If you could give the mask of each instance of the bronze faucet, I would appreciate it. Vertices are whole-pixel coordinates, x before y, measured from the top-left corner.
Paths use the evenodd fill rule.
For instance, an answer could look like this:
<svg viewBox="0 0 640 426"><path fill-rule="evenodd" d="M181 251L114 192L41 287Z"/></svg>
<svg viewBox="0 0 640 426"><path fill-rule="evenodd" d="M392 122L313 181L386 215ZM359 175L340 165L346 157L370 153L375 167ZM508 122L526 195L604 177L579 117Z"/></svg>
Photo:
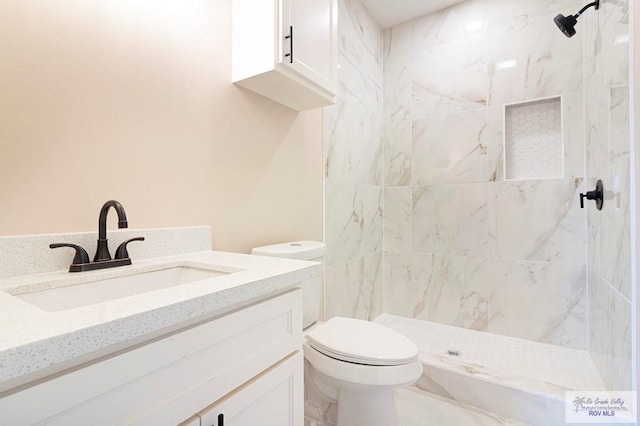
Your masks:
<svg viewBox="0 0 640 426"><path fill-rule="evenodd" d="M120 244L116 251L115 258L113 261L108 248L107 231L107 216L110 208L112 207L116 210L118 217L118 228L127 228L128 226L125 210L120 202L113 200L105 202L100 211L99 220L99 227L96 253L92 263L85 249L77 245L64 243L54 244L50 244L50 248L69 247L74 248L76 252L74 258L68 272L78 272L94 270L129 265L132 263L127 250L127 244L133 241L144 241L144 237L138 237L127 240Z"/></svg>

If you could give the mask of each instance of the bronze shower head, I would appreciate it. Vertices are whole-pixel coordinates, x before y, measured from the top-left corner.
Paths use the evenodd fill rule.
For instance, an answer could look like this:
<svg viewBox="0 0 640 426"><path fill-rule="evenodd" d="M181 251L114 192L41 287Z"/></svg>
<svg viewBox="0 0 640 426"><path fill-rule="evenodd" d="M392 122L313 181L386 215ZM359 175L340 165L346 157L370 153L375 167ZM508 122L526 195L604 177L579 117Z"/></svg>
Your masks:
<svg viewBox="0 0 640 426"><path fill-rule="evenodd" d="M588 8L593 7L598 11L601 1L597 0L585 6L578 12L574 15L566 16L559 14L554 18L554 21L560 30L569 38L576 34L575 25L577 24L577 20Z"/></svg>

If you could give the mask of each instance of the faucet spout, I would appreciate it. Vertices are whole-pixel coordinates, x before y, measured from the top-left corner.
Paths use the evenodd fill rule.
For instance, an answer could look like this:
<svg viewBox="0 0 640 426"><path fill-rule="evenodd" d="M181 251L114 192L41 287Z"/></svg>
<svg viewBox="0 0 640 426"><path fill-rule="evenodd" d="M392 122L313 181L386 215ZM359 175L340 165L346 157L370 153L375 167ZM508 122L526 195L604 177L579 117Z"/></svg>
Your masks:
<svg viewBox="0 0 640 426"><path fill-rule="evenodd" d="M128 226L125 210L120 202L113 200L109 200L102 207L99 216L99 229L98 242L96 253L94 257L94 262L108 261L112 259L108 249L107 232L107 216L111 206L115 209L118 216L118 228L127 228Z"/></svg>

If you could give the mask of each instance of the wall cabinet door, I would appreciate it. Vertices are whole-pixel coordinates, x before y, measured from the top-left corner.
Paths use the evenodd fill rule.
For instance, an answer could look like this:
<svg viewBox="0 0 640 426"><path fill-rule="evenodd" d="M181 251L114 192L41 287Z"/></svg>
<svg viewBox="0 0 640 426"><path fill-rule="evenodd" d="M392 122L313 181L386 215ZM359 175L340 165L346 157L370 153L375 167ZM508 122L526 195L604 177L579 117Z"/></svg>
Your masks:
<svg viewBox="0 0 640 426"><path fill-rule="evenodd" d="M232 79L234 83L299 111L320 107L335 103L337 84L337 0L233 0L233 54Z"/></svg>
<svg viewBox="0 0 640 426"><path fill-rule="evenodd" d="M281 51L280 62L283 66L291 68L301 75L322 87L330 89L335 94L337 76L336 53L336 30L337 6L335 0L281 0Z"/></svg>
<svg viewBox="0 0 640 426"><path fill-rule="evenodd" d="M206 409L199 413L202 426L252 426L256 425L265 426L298 426L303 424L304 417L303 408L303 356L300 350L269 369L216 402Z"/></svg>

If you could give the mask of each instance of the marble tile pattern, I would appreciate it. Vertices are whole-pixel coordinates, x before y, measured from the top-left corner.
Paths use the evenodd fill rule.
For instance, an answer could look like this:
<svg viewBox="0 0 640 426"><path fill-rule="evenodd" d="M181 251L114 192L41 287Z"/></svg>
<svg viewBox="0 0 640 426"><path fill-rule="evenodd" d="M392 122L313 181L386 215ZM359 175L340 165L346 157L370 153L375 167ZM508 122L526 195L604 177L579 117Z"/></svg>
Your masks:
<svg viewBox="0 0 640 426"><path fill-rule="evenodd" d="M610 152L609 157L611 174L618 176L626 176L630 174L630 151L629 110L630 106L629 97L630 85L623 85L612 87L610 94L611 99L610 103L609 126L609 146Z"/></svg>
<svg viewBox="0 0 640 426"><path fill-rule="evenodd" d="M585 231L584 211L580 209L579 194L583 188L581 179L564 179L560 180L536 180L505 182L489 185L489 256L499 258L579 263L584 265Z"/></svg>
<svg viewBox="0 0 640 426"><path fill-rule="evenodd" d="M596 82L582 77L590 62L582 47L589 34L585 29L569 40L553 26L552 18L558 13L569 14L583 6L579 0L469 0L385 30L383 34L383 101L384 105L383 200L383 304L385 312L581 349L588 347L587 230L585 211L579 208L579 193L586 191L585 160L593 162L585 153L586 127L596 115L584 114L585 86ZM561 141L561 176L550 179L505 180L505 105L551 97L561 97ZM595 127L624 129L626 109L623 89L600 93L612 110L610 121ZM598 241L601 246L589 253L605 257L604 250L625 252L624 237L618 232ZM624 168L626 151L623 143L616 145L616 168ZM609 273L622 289L626 274L616 266ZM607 20L608 39L619 41L618 30L611 20ZM620 71L606 74L620 86ZM533 297L540 301L531 305Z"/></svg>
<svg viewBox="0 0 640 426"><path fill-rule="evenodd" d="M382 163L383 143L383 134L381 120L370 111L367 111L363 105L362 100L346 91L341 91L336 105L325 110L326 123L324 125L326 151L325 156L325 176L330 179L336 179L354 183L381 186L383 177Z"/></svg>
<svg viewBox="0 0 640 426"><path fill-rule="evenodd" d="M610 169L609 155L607 135L609 122L605 114L600 113L609 110L610 106L610 91L605 88L599 83L602 78L600 69L596 67L595 62L588 62L586 66L585 79L585 99L587 99L584 109L585 113L585 163L586 175L590 177L604 176L609 175Z"/></svg>
<svg viewBox="0 0 640 426"><path fill-rule="evenodd" d="M562 95L562 118L564 157L564 176L568 178L571 177L582 177L585 173L585 136L584 101L584 91L572 93Z"/></svg>
<svg viewBox="0 0 640 426"><path fill-rule="evenodd" d="M401 128L384 128L383 123L383 51L382 31L359 0L338 0L338 83L337 104L323 109L325 192L325 241L328 245L325 260L325 318L337 315L365 319L373 318L382 312L383 283L383 205L385 176L389 176L390 182L404 183L410 175L409 167L410 133ZM387 168L383 161L385 151L397 159Z"/></svg>
<svg viewBox="0 0 640 426"><path fill-rule="evenodd" d="M489 76L487 70L487 40L482 38L467 38L460 41L453 41L446 44L432 46L424 50L414 50L410 66L411 86L411 119L425 118L432 115L477 109L485 107L488 103Z"/></svg>
<svg viewBox="0 0 640 426"><path fill-rule="evenodd" d="M587 237L589 301L588 314L590 328L589 339L591 354L608 388L615 390L631 390L631 325L633 321L631 314L631 282L630 183L629 82L629 0L602 0L599 12L585 17L585 69L586 171L588 189L592 189L597 179L602 179L605 187L605 202L603 211L598 211L590 204L587 215Z"/></svg>
<svg viewBox="0 0 640 426"><path fill-rule="evenodd" d="M326 239L329 244L327 263L335 280L328 295L337 305L333 311L366 317L351 283L364 283L365 262L376 254L382 264L381 281L381 303L370 298L370 306L380 305L386 311L583 349L595 342L612 351L610 331L623 323L629 297L628 198L628 96L627 91L628 1L604 1L599 13L585 15L577 35L569 41L549 23L555 14L580 9L582 2L574 0L471 0L380 32L357 0L340 2L340 89L337 106L325 109ZM562 96L563 177L549 180L504 181L504 104L549 97ZM610 180L616 209L600 214L579 210L577 197L599 176ZM621 314L604 313L594 301L593 273L609 286L607 299ZM540 298L540 306L553 307L530 312L536 319L522 327L526 310L514 309L532 297ZM602 368L612 370L612 359L626 357L603 354ZM623 327L617 350L624 352L626 334ZM593 323L587 336L587 322Z"/></svg>
<svg viewBox="0 0 640 426"><path fill-rule="evenodd" d="M604 208L595 215L594 219L599 238L595 249L598 251L598 262L594 265L599 276L607 282L625 298L631 301L631 257L630 208L629 204L631 195L629 187L630 179L628 175L622 176L603 177L603 181L608 185L605 189L609 195L606 199Z"/></svg>
<svg viewBox="0 0 640 426"><path fill-rule="evenodd" d="M382 280L382 253L378 252L325 267L326 318L337 316L348 317L367 320L374 319L382 313L382 299L383 295Z"/></svg>
<svg viewBox="0 0 640 426"><path fill-rule="evenodd" d="M400 315L404 317L412 317L413 313L413 301L412 260L413 253L409 252L400 253L390 252L385 252L383 262L383 284L383 312L391 314Z"/></svg>
<svg viewBox="0 0 640 426"><path fill-rule="evenodd" d="M468 328L480 330L487 330L488 284L488 267L486 258L478 257L415 253L412 258L411 271L411 277L413 308L412 317ZM449 309L453 304L458 309Z"/></svg>
<svg viewBox="0 0 640 426"><path fill-rule="evenodd" d="M487 108L481 110L463 113L435 116L413 122L412 181L414 185L429 185L439 183L481 183L489 181L489 174L488 147L491 143L501 143L499 130L491 128ZM460 122L464 122L464 126L459 126Z"/></svg>
<svg viewBox="0 0 640 426"><path fill-rule="evenodd" d="M489 264L489 331L492 332L570 347L587 348L587 336L584 332L584 325L587 321L586 314L587 293L586 288L586 266L581 264L495 259L490 259ZM535 301L545 304L543 310Z"/></svg>
<svg viewBox="0 0 640 426"><path fill-rule="evenodd" d="M411 122L407 121L385 124L384 129L384 186L406 186L411 184L412 174L412 166L411 162L412 156L412 129Z"/></svg>
<svg viewBox="0 0 640 426"><path fill-rule="evenodd" d="M608 321L607 320L608 316L609 288L596 275L593 267L589 267L587 271L588 275L588 297L589 303L588 308L589 324L589 349L592 359L598 370L604 373L607 368L607 355L609 351ZM606 377L602 374L603 379Z"/></svg>
<svg viewBox="0 0 640 426"><path fill-rule="evenodd" d="M489 28L487 35L489 48L488 59L490 81L489 104L494 105L535 99L577 92L582 89L582 74L583 56L582 52L583 34L580 30L570 41L551 23L556 13L569 13L575 7L580 7L576 1L562 2L555 11L543 11L500 17L493 14L494 8L503 5L504 1L493 2L489 0L490 11ZM542 2L531 2L537 4Z"/></svg>
<svg viewBox="0 0 640 426"><path fill-rule="evenodd" d="M411 252L413 247L412 219L413 215L413 193L411 187L385 187L384 192L383 224L384 228L384 250L394 252Z"/></svg>
<svg viewBox="0 0 640 426"><path fill-rule="evenodd" d="M412 218L413 248L414 252L428 252L442 254L454 254L470 256L486 256L487 250L488 229L487 184L461 184L454 185L414 186L413 191L413 211Z"/></svg>
<svg viewBox="0 0 640 426"><path fill-rule="evenodd" d="M411 56L407 54L390 56L384 61L384 118L386 123L395 123L411 119L412 87L411 62ZM392 34L388 31L387 34Z"/></svg>
<svg viewBox="0 0 640 426"><path fill-rule="evenodd" d="M609 284L592 273L589 282L590 298L592 302L589 313L591 325L590 332L590 347L591 355L603 378L608 388L615 390L631 390L631 320L631 303L612 288Z"/></svg>
<svg viewBox="0 0 640 426"><path fill-rule="evenodd" d="M325 241L327 245L327 254L324 262L329 266L338 263L343 263L351 259L382 250L382 241L383 219L382 213L383 203L383 188L378 186L353 184L349 182L343 182L326 178L325 183L325 196L330 197L331 201L326 203L325 210Z"/></svg>
<svg viewBox="0 0 640 426"><path fill-rule="evenodd" d="M521 424L509 419L440 396L414 388L397 390L396 399L399 418L398 422L399 426L458 426L462 425L471 426L515 426Z"/></svg>

